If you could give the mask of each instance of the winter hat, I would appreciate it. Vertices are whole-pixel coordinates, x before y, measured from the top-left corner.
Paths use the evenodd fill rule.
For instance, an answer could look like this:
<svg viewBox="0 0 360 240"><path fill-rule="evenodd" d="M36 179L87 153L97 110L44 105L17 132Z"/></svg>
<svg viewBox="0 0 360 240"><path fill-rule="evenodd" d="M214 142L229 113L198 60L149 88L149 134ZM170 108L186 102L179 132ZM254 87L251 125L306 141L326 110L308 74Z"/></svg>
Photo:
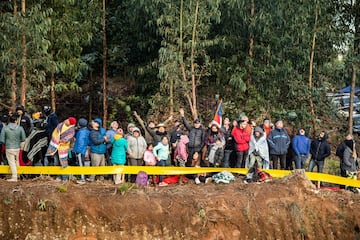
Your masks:
<svg viewBox="0 0 360 240"><path fill-rule="evenodd" d="M163 123L159 123L157 126L157 128L163 127L166 128L166 125Z"/></svg>
<svg viewBox="0 0 360 240"><path fill-rule="evenodd" d="M76 123L76 118L72 117L69 117L68 120L70 124L71 125L75 125Z"/></svg>
<svg viewBox="0 0 360 240"><path fill-rule="evenodd" d="M264 133L263 129L260 127L256 127L254 130L254 132L258 132L262 134Z"/></svg>
<svg viewBox="0 0 360 240"><path fill-rule="evenodd" d="M79 126L82 127L86 127L88 123L88 121L84 118L80 118L78 122Z"/></svg>
<svg viewBox="0 0 360 240"><path fill-rule="evenodd" d="M19 105L16 107L16 111L21 110L21 111L25 112L25 109L23 105Z"/></svg>
<svg viewBox="0 0 360 240"><path fill-rule="evenodd" d="M194 123L200 123L200 121L197 117L193 122Z"/></svg>
<svg viewBox="0 0 360 240"><path fill-rule="evenodd" d="M137 132L141 133L140 129L138 127L134 127L133 130L133 132Z"/></svg>
<svg viewBox="0 0 360 240"><path fill-rule="evenodd" d="M274 123L275 125L279 122L283 120L281 119L276 119Z"/></svg>

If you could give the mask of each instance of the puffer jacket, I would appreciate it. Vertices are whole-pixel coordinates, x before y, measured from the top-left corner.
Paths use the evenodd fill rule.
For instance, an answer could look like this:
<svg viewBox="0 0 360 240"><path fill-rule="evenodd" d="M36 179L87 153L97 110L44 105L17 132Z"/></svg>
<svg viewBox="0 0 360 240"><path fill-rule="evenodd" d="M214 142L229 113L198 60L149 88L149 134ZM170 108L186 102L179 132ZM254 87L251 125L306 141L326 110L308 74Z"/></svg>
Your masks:
<svg viewBox="0 0 360 240"><path fill-rule="evenodd" d="M182 117L182 121L189 132L189 140L188 147L191 148L196 148L201 150L204 147L205 143L205 132L203 128L203 126L201 126L198 128L196 128L188 123L185 117Z"/></svg>
<svg viewBox="0 0 360 240"><path fill-rule="evenodd" d="M129 135L127 139L128 143L128 148L129 158L138 159L143 159L143 156L147 146L145 138L141 135L140 130L136 127L132 130L135 131L139 131L140 135L139 137L130 136Z"/></svg>
<svg viewBox="0 0 360 240"><path fill-rule="evenodd" d="M120 165L124 165L126 162L126 153L128 149L128 144L125 138L121 137L123 138L117 139L117 140L113 138L111 142L113 147L112 146L111 160L113 164Z"/></svg>
<svg viewBox="0 0 360 240"><path fill-rule="evenodd" d="M76 153L80 153L85 155L87 148L87 147L89 144L89 139L90 131L87 127L83 127L78 130L75 137L76 140L75 141L73 151Z"/></svg>
<svg viewBox="0 0 360 240"><path fill-rule="evenodd" d="M104 154L106 153L106 144L104 140L104 137L106 133L106 131L105 129L101 127L102 125L102 120L97 118L97 119L93 120L96 121L100 123L100 128L98 130L92 129L90 133L90 149L91 153Z"/></svg>
<svg viewBox="0 0 360 240"><path fill-rule="evenodd" d="M189 140L188 136L184 135L183 134L180 138L179 143L178 143L174 153L174 158L175 160L178 156L182 158L180 159L187 160L188 156L187 148L186 144L190 143L189 142Z"/></svg>
<svg viewBox="0 0 360 240"><path fill-rule="evenodd" d="M289 145L290 145L290 138L284 128L274 128L270 133L268 138L269 148L270 148L269 151L271 155L280 155L287 154Z"/></svg>
<svg viewBox="0 0 360 240"><path fill-rule="evenodd" d="M249 148L249 144L251 137L247 130L245 129L239 128L237 127L232 130L232 135L234 138L236 145L236 150L240 152L246 152Z"/></svg>

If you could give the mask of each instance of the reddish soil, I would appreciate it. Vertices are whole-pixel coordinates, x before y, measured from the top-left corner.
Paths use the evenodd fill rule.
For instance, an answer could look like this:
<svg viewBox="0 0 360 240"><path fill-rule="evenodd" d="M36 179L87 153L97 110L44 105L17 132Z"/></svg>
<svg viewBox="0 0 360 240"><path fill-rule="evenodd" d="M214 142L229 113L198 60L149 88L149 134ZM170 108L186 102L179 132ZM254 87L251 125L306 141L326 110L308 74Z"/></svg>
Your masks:
<svg viewBox="0 0 360 240"><path fill-rule="evenodd" d="M89 240L102 239L247 239L360 239L360 195L345 191L317 190L304 174L296 173L282 179L276 179L270 182L245 184L240 176L230 184L218 184L212 183L197 185L191 182L184 185L170 185L166 187L148 187L144 189L117 187L109 181L89 183L80 186L71 181L64 185L46 177L12 183L0 179L0 239L24 239L28 240L47 239Z"/></svg>

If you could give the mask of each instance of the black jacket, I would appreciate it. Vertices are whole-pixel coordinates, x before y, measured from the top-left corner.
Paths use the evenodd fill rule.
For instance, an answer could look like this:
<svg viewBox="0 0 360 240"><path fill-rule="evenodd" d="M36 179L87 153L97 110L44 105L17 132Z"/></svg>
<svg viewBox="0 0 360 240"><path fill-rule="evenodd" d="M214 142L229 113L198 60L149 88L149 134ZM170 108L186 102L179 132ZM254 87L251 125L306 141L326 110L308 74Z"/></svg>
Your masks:
<svg viewBox="0 0 360 240"><path fill-rule="evenodd" d="M314 140L313 140L310 147L311 158L318 161L322 161L331 154L331 151L330 146L326 139L327 138L318 138Z"/></svg>

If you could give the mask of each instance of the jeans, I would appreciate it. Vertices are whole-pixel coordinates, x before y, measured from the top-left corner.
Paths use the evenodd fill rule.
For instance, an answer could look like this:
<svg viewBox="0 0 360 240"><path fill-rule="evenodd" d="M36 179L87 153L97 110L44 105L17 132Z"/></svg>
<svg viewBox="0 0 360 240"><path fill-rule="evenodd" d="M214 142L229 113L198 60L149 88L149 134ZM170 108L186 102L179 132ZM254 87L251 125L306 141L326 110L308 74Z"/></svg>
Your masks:
<svg viewBox="0 0 360 240"><path fill-rule="evenodd" d="M245 167L245 163L248 153L248 151L244 151L244 152L237 151L236 153L237 157L236 166L234 167L239 168L243 168Z"/></svg>
<svg viewBox="0 0 360 240"><path fill-rule="evenodd" d="M91 165L90 164L89 161L85 161L85 155L80 153L76 153L76 158L78 163L80 167L87 166ZM85 181L85 176L86 175L82 174L80 179L84 181Z"/></svg>
<svg viewBox="0 0 360 240"><path fill-rule="evenodd" d="M160 160L157 162L157 166L166 166L166 161L168 160ZM163 175L159 175L159 182L162 182L163 180Z"/></svg>
<svg viewBox="0 0 360 240"><path fill-rule="evenodd" d="M310 162L309 167L309 171L312 172L313 172L313 169L316 165L317 167L317 172L321 173L322 171L323 173L324 161L322 161L311 159Z"/></svg>
<svg viewBox="0 0 360 240"><path fill-rule="evenodd" d="M286 154L278 155L273 155L275 154L271 155L271 159L273 162L273 169L278 169L278 161L280 158L280 169L283 170L285 169L286 159Z"/></svg>
<svg viewBox="0 0 360 240"><path fill-rule="evenodd" d="M229 168L230 166L230 158L232 151L233 150L224 150L224 156L222 166L225 168Z"/></svg>
<svg viewBox="0 0 360 240"><path fill-rule="evenodd" d="M60 163L58 153L55 153L54 155L50 157L51 156L45 156L44 161L44 166L60 166ZM60 175L62 176L58 176L59 179L59 177L64 181L66 181L68 179L68 175Z"/></svg>
<svg viewBox="0 0 360 240"><path fill-rule="evenodd" d="M295 157L295 161L296 169L304 169L307 158L307 156L303 154L299 154L301 155L296 155Z"/></svg>

